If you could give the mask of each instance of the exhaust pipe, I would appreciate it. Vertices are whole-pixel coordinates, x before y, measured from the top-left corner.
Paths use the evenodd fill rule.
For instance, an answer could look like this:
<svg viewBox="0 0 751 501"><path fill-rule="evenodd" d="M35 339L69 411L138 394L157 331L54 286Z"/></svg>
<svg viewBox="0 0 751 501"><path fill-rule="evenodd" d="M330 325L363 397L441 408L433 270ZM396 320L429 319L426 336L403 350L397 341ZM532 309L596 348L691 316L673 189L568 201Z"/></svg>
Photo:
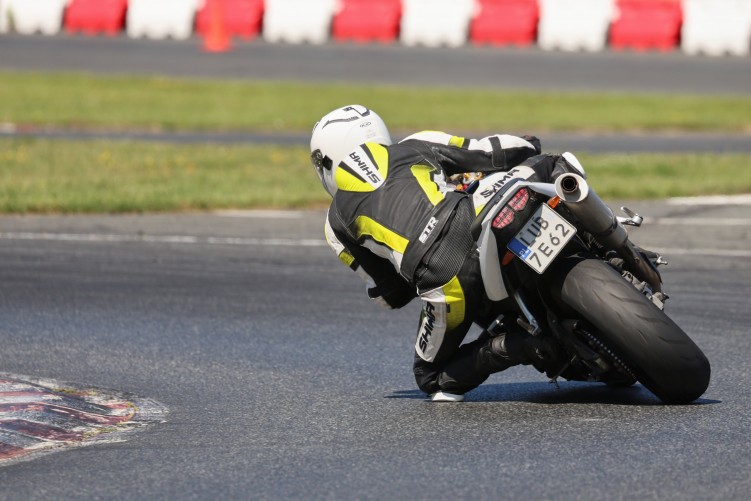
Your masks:
<svg viewBox="0 0 751 501"><path fill-rule="evenodd" d="M589 186L587 182L579 175L572 173L560 175L555 183L555 190L557 195L566 205L571 212L580 222L586 231L592 234L599 243L608 248L616 250L624 246L628 239L628 235L625 229L618 221L611 210Z"/></svg>
<svg viewBox="0 0 751 501"><path fill-rule="evenodd" d="M589 186L587 182L579 175L572 173L567 173L558 177L555 183L555 190L557 195L581 224L585 231L591 234L605 248L615 250L623 258L628 269L634 273L639 279L650 284L654 292L661 292L661 280L658 272L649 262L641 257L633 244L629 241L627 232L614 215L612 211Z"/></svg>

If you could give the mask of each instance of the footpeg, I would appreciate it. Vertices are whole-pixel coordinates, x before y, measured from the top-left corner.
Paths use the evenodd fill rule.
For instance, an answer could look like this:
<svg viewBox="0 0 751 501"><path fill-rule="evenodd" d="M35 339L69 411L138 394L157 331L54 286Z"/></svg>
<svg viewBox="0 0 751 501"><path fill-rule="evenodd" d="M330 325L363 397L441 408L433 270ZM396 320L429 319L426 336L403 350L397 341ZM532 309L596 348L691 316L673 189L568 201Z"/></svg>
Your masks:
<svg viewBox="0 0 751 501"><path fill-rule="evenodd" d="M620 209L629 217L617 217L616 219L622 224L631 226L640 227L643 222L643 217L624 206Z"/></svg>

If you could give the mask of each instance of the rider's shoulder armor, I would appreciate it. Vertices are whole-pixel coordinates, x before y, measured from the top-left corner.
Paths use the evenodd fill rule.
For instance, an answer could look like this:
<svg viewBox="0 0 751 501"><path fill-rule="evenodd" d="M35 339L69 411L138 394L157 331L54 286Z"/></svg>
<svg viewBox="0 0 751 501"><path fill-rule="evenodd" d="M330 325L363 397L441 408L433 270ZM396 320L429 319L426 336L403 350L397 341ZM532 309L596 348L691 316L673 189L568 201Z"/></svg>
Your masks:
<svg viewBox="0 0 751 501"><path fill-rule="evenodd" d="M359 146L345 157L337 166L334 177L338 190L348 192L372 192L381 186L387 178L389 169L389 153L385 146L375 143L366 143Z"/></svg>

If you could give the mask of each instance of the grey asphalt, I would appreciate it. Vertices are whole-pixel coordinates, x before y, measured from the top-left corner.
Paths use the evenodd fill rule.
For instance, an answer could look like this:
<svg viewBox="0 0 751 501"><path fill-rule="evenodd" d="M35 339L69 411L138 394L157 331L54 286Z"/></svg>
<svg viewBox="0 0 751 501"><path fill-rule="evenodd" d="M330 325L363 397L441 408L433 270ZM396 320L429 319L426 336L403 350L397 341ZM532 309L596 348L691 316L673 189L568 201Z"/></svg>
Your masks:
<svg viewBox="0 0 751 501"><path fill-rule="evenodd" d="M713 365L712 384L696 405L665 407L641 386L616 390L593 384L563 382L558 390L533 369L521 367L494 376L459 405L431 405L415 388L409 368L418 304L391 313L367 301L360 279L337 260L322 242L323 212L262 212L215 214L93 216L0 216L0 363L4 371L72 381L126 391L157 400L169 408L168 421L133 435L127 442L66 451L0 469L2 499L218 499L746 499L751 485L749 365L751 310L747 293L751 277L751 206L689 206L658 203L628 203L656 224L632 232L637 243L666 250L670 263L664 270L669 312L707 354Z"/></svg>
<svg viewBox="0 0 751 501"><path fill-rule="evenodd" d="M472 89L480 87L509 89L638 92L680 92L704 94L751 94L751 72L748 58L736 57L711 58L686 56L679 52L638 54L625 52L582 53L548 52L535 49L476 47L468 46L455 49L408 48L398 44L376 45L327 44L322 46L308 45L267 44L261 41L237 42L230 53L208 54L201 51L201 40L175 41L132 40L126 37L38 36L0 35L0 70L44 71L85 71L98 73L159 74L190 77L373 83L444 86ZM749 134L611 134L547 133L543 135L547 151L606 152L751 152ZM178 142L249 143L303 145L309 142L308 134L170 132L156 133L144 131L117 132L40 129L17 129L0 126L0 137L24 136L77 139L115 139ZM395 136L405 135L414 131L395 131ZM508 131L522 134L530 131Z"/></svg>
<svg viewBox="0 0 751 501"><path fill-rule="evenodd" d="M665 153L751 153L751 136L743 134L698 133L673 134L669 133L639 134L603 134L547 132L540 134L545 151L549 152L630 153L658 152ZM83 141L104 139L109 140L163 142L182 144L200 143L219 144L271 144L295 146L308 146L310 141L309 134L300 133L214 132L143 132L133 131L119 132L48 129L16 129L0 130L0 137L34 137L39 138L79 140ZM484 133L456 131L450 132L467 137L482 137ZM394 131L393 140L399 140L407 136L406 132ZM487 135L498 131L487 131ZM515 133L523 135L524 131Z"/></svg>
<svg viewBox="0 0 751 501"><path fill-rule="evenodd" d="M751 209L747 206L679 206L657 202L628 204L656 223L633 232L638 243L664 249L671 264L664 270L669 313L706 352L713 366L713 382L696 405L666 408L640 386L616 391L585 383L562 383L558 390L533 370L521 367L494 376L460 405L432 405L417 392L409 369L418 304L391 313L368 302L359 279L333 257L322 241L323 212L94 216L3 216L0 224L0 370L114 389L154 399L170 408L167 421L131 436L126 442L71 450L0 468L1 499L458 499L746 499L751 488L749 342L751 263ZM460 49L455 51L371 46L273 46L258 42L237 45L234 52L217 56L200 53L200 42L0 36L0 69L146 73L214 77L328 80L542 89L599 89L748 94L748 58L688 58L679 54L562 54L532 50Z"/></svg>
<svg viewBox="0 0 751 501"><path fill-rule="evenodd" d="M231 52L219 54L201 52L201 40L173 41L132 40L126 37L102 38L61 35L56 37L0 35L0 69L86 71L108 73L138 73L223 78L282 80L289 79L325 82L335 81L443 86L509 88L539 90L606 90L626 92L672 92L748 95L751 91L750 59L746 57L691 57L678 52L641 54L625 52L580 53L548 52L533 48L524 49L465 46L461 48L411 48L397 44L381 45L327 44L322 46L308 45L268 44L261 41L237 42Z"/></svg>

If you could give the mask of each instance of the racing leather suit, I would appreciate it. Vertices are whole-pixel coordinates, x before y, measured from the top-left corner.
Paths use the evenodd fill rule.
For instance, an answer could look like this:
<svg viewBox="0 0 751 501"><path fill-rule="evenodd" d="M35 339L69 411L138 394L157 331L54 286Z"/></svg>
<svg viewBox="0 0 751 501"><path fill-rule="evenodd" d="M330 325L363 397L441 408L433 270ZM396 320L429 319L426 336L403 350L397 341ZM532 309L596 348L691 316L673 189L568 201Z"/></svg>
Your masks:
<svg viewBox="0 0 751 501"><path fill-rule="evenodd" d="M470 234L470 224L499 187L473 195L456 190L447 181L448 176L469 172L489 173L508 170L507 178L520 177L547 182L562 172L572 170L560 156L541 155L538 138L495 135L478 140L462 138L439 132L421 132L389 146L373 143L362 144L344 158L335 172L337 191L328 212L325 230L328 243L342 261L366 280L368 296L388 308L400 308L419 295L423 305L415 346L414 372L418 386L428 394L441 390L462 394L482 383L490 374L515 364L482 363L478 342L460 345L474 321L485 326L492 321L481 278L477 248Z"/></svg>

